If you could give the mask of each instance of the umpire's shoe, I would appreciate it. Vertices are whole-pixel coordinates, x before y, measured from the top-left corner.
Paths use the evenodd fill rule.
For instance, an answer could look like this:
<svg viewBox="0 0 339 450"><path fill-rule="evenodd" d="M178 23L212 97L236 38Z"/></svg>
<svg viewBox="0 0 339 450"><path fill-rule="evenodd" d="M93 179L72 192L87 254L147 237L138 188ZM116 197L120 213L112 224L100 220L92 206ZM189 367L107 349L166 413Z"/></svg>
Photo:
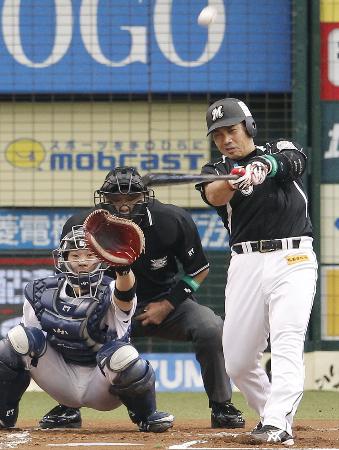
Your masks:
<svg viewBox="0 0 339 450"><path fill-rule="evenodd" d="M242 416L241 412L237 409L235 407L231 402L227 402L223 403L212 402L211 421L211 428L243 428L245 425L245 421Z"/></svg>
<svg viewBox="0 0 339 450"><path fill-rule="evenodd" d="M59 404L50 411L40 420L39 424L40 428L45 429L65 428L69 429L80 428L82 424L80 409L76 408L68 407L64 405Z"/></svg>
<svg viewBox="0 0 339 450"><path fill-rule="evenodd" d="M138 424L139 431L143 432L147 432L160 433L167 431L169 428L173 427L174 417L173 415L165 412L156 411L149 416L148 416L146 420L140 420L133 412L129 410L129 416L133 423Z"/></svg>

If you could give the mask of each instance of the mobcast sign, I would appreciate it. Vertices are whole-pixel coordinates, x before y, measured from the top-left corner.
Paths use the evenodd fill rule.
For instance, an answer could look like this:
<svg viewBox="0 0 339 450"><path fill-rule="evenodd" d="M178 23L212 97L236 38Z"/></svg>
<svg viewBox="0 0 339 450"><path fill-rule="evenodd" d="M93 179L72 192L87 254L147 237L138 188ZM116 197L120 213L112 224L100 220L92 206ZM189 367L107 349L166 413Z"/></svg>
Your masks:
<svg viewBox="0 0 339 450"><path fill-rule="evenodd" d="M155 101L150 104L142 101L134 102L119 102L107 103L62 103L12 103L0 110L0 120L2 124L0 162L0 206L44 206L77 207L93 205L93 192L101 186L107 172L117 166L134 166L143 174L156 171L172 171L186 173L199 173L202 165L210 159L210 144L205 135L204 120L206 105L202 102L188 103ZM170 186L156 190L157 196L163 201L184 206L195 207L203 205L199 194L191 187Z"/></svg>

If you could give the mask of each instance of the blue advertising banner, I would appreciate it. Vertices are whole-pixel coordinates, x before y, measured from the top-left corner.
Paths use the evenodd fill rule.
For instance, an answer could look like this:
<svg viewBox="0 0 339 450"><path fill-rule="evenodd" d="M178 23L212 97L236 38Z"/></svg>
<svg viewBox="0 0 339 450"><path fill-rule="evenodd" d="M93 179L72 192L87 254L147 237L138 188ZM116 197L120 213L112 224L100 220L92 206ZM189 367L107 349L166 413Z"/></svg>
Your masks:
<svg viewBox="0 0 339 450"><path fill-rule="evenodd" d="M232 1L224 0L194 0L189 1L155 0L0 0L1 20L0 51L2 63L0 69L0 93L87 93L204 92L286 92L291 90L291 0L256 0L254 7L253 0ZM207 4L215 6L218 12L216 21L207 28L196 23L199 13Z"/></svg>
<svg viewBox="0 0 339 450"><path fill-rule="evenodd" d="M143 357L150 361L156 375L156 389L158 392L171 391L184 391L197 392L204 391L203 383L200 370L200 367L193 353L148 353L143 355Z"/></svg>
<svg viewBox="0 0 339 450"><path fill-rule="evenodd" d="M70 208L52 210L47 209L31 210L20 208L17 209L5 208L0 210L0 250L52 250L58 246L60 236L62 228L66 220L78 210ZM221 220L213 210L191 210L190 212L196 224L205 250L225 251L229 248L227 231L224 228Z"/></svg>

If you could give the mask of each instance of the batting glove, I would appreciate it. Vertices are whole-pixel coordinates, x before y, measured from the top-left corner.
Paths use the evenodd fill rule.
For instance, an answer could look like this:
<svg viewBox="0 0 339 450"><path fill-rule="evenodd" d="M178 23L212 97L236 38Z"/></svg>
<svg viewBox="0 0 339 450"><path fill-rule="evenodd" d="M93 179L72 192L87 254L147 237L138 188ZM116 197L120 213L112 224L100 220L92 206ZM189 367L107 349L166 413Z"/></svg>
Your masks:
<svg viewBox="0 0 339 450"><path fill-rule="evenodd" d="M251 177L251 181L253 185L257 185L262 184L265 180L269 171L269 169L268 165L262 162L258 161L255 161L250 164L249 165L249 169Z"/></svg>
<svg viewBox="0 0 339 450"><path fill-rule="evenodd" d="M237 167L232 169L231 174L233 175L237 175L240 177L236 180L230 180L228 181L229 185L232 190L238 190L244 195L250 195L253 191L253 187L252 183L250 165L249 165L244 168L245 167Z"/></svg>
<svg viewBox="0 0 339 450"><path fill-rule="evenodd" d="M277 163L275 159L272 155L266 155L262 156L256 156L250 160L252 185L262 184L265 180L267 176L272 178L276 174L277 170ZM272 166L274 162L274 167Z"/></svg>

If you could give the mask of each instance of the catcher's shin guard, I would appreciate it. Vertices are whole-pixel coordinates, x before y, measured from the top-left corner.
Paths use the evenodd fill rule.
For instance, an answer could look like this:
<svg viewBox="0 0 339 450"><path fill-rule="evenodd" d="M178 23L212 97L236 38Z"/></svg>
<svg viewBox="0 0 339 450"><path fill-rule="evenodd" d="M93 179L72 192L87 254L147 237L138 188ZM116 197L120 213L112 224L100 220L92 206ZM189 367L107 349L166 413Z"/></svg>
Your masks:
<svg viewBox="0 0 339 450"><path fill-rule="evenodd" d="M118 341L114 341L102 347L99 352L97 358L99 365L103 371L104 366L116 374L113 383L110 388L111 393L118 396L123 404L127 407L131 420L138 425L140 431L163 432L173 425L173 416L166 413L156 412L155 385L155 375L152 367L149 362L142 359L136 349L128 343Z"/></svg>
<svg viewBox="0 0 339 450"><path fill-rule="evenodd" d="M0 341L0 428L11 428L15 426L17 420L19 409L19 402L23 394L26 390L30 382L30 375L29 371L25 370L22 358L14 351L12 346L7 338Z"/></svg>
<svg viewBox="0 0 339 450"><path fill-rule="evenodd" d="M154 432L158 433L163 432L172 427L174 419L173 415L163 412L156 411L155 380L155 375L152 367L149 362L140 358L134 365L129 367L126 371L126 381L128 378L131 382L127 385L123 384L119 384L119 380L115 380L116 384L112 385L110 389L112 393L118 395L122 403L127 407L130 418L132 422L138 425L140 431L145 432Z"/></svg>

